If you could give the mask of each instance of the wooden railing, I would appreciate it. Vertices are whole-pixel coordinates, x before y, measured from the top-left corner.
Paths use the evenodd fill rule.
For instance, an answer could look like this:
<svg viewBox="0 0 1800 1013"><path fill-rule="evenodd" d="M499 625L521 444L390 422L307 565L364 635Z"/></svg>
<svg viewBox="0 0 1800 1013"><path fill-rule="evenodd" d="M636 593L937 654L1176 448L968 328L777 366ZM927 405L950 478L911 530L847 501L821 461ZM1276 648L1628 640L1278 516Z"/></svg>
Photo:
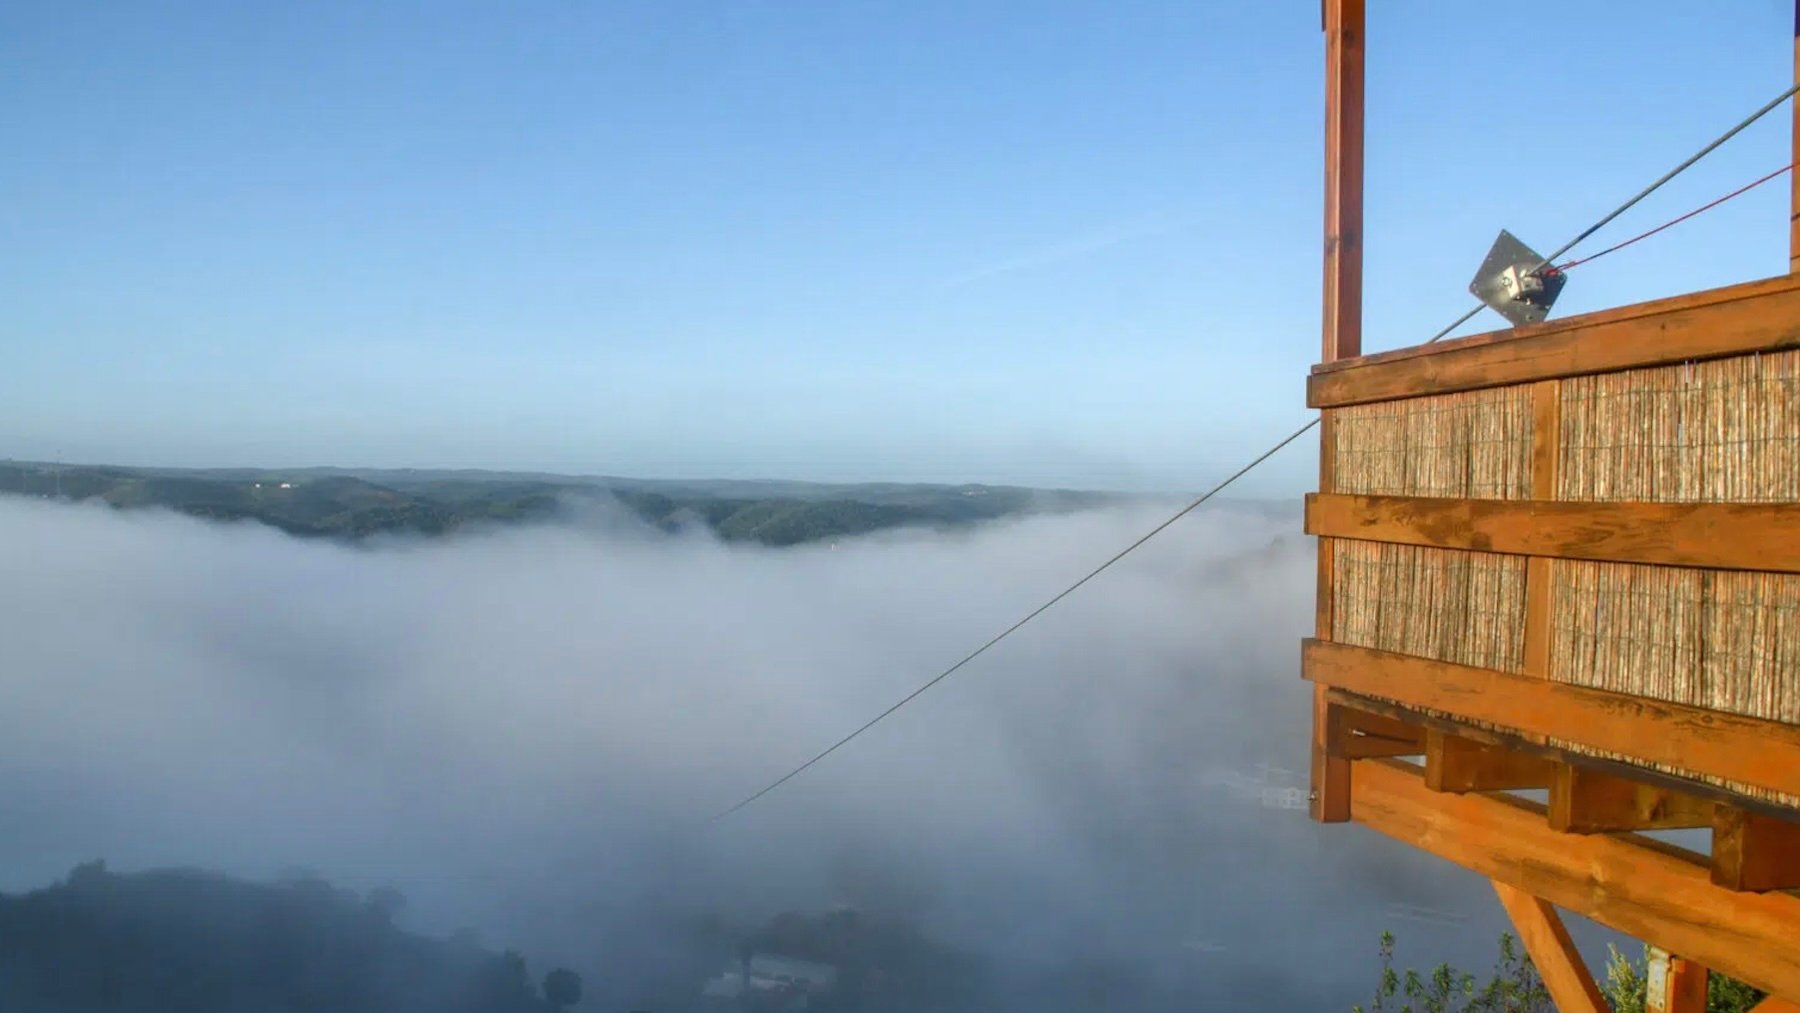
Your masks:
<svg viewBox="0 0 1800 1013"><path fill-rule="evenodd" d="M1575 560L1679 568L1690 575L1735 571L1800 575L1800 507L1790 502L1607 502L1560 497L1565 440L1562 384L1576 377L1800 349L1800 278L1781 277L1480 336L1320 365L1309 380L1309 404L1326 410L1321 492L1307 499L1306 530L1322 539L1318 634L1304 646L1304 674L1318 685L1409 709L1417 715L1458 718L1547 755L1640 767L1651 779L1674 780L1708 797L1744 800L1752 810L1781 811L1800 805L1800 721L1621 687L1581 685L1552 658L1558 587L1555 567ZM1334 609L1331 545L1340 540L1463 554L1445 562L1524 557L1523 597L1515 628L1490 622L1482 635L1515 639L1513 649L1488 653L1522 660L1514 670L1472 667L1451 656L1415 656L1334 640ZM1450 395L1502 387L1526 390L1529 410L1507 438L1529 441L1528 499L1473 499L1442 496L1352 494L1333 490L1359 485L1344 463L1333 465L1336 411L1362 405L1431 406ZM1580 615L1559 635L1602 638L1601 617ZM1756 692L1794 697L1792 713L1800 716L1800 677ZM1473 453L1432 444L1397 454ZM1396 604L1382 600L1383 620L1404 622ZM1800 619L1796 616L1793 666L1800 671ZM1678 401L1678 391L1631 391ZM1433 463L1438 473L1465 466L1454 460Z"/></svg>

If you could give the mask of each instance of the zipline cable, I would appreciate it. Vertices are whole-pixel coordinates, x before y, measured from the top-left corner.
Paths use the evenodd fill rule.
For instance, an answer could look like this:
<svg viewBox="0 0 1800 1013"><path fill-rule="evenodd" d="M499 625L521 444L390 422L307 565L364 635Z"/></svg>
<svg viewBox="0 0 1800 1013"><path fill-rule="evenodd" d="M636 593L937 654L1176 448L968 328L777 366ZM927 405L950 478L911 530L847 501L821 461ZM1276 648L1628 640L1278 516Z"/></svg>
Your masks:
<svg viewBox="0 0 1800 1013"><path fill-rule="evenodd" d="M1644 232L1588 256L1569 260L1552 268L1556 272L1564 272L1623 249L1714 208L1792 170L1795 165L1789 164L1708 203Z"/></svg>
<svg viewBox="0 0 1800 1013"><path fill-rule="evenodd" d="M767 785L709 818L708 824L717 823L765 797L815 765L938 685L1218 494L1319 424L1321 418L1315 417L1258 456L980 646L820 752ZM1799 91L1800 83L1795 84L1562 246L1532 270L1542 271L1564 254ZM1477 315L1485 305L1478 304L1422 343L1433 344ZM1679 221L1721 204L1736 193L1689 214Z"/></svg>

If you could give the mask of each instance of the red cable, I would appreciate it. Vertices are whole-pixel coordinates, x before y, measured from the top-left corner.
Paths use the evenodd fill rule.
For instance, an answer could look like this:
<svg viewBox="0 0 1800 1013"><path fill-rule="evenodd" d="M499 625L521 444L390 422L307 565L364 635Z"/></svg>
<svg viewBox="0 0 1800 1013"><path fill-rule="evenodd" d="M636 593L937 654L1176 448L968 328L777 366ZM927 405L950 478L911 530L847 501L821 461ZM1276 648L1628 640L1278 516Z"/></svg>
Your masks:
<svg viewBox="0 0 1800 1013"><path fill-rule="evenodd" d="M1790 164L1766 175L1736 190L1643 233L1587 257L1572 259L1552 268L1552 272L1563 272L1631 245L1709 210L1783 174L1794 168L1795 164Z"/></svg>

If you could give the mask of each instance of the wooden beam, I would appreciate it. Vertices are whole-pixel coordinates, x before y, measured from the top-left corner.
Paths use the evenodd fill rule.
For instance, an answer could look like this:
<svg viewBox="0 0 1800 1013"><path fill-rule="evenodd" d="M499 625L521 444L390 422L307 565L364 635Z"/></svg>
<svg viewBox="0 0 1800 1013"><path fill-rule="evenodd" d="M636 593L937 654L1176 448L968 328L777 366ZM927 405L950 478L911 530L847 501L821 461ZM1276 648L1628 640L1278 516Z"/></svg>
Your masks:
<svg viewBox="0 0 1800 1013"><path fill-rule="evenodd" d="M1673 955L1651 946L1646 968L1646 1013L1707 1013L1707 968L1693 961Z"/></svg>
<svg viewBox="0 0 1800 1013"><path fill-rule="evenodd" d="M1636 696L1579 687L1528 676L1460 665L1349 645L1308 640L1303 646L1303 675L1313 682L1413 707L1446 712L1466 722L1484 722L1531 736L1547 737L1629 757L1641 763L1665 763L1684 770L1800 796L1800 727Z"/></svg>
<svg viewBox="0 0 1800 1013"><path fill-rule="evenodd" d="M1591 833L1708 827L1713 825L1715 803L1691 795L1578 766L1564 764L1557 767L1549 796L1549 821L1552 828L1562 832Z"/></svg>
<svg viewBox="0 0 1800 1013"><path fill-rule="evenodd" d="M1554 907L1543 900L1507 883L1495 880L1493 885L1523 944L1560 1013L1611 1013L1609 1008Z"/></svg>
<svg viewBox="0 0 1800 1013"><path fill-rule="evenodd" d="M1379 832L1452 861L1499 882L1779 995L1800 998L1800 898L1789 894L1736 892L1712 885L1702 859L1637 835L1567 835L1548 828L1542 807L1505 795L1431 793L1416 766L1395 760L1364 760L1353 764L1353 819Z"/></svg>
<svg viewBox="0 0 1800 1013"><path fill-rule="evenodd" d="M1791 289L1799 280L1784 274L1772 277L1546 321L1535 325L1524 325L1366 354L1355 358L1315 364L1310 371L1314 374L1348 371L1373 366L1385 366L1404 361L1513 341L1573 329L1577 330L1601 324L1613 324L1654 316L1674 308L1700 308Z"/></svg>
<svg viewBox="0 0 1800 1013"><path fill-rule="evenodd" d="M1326 99L1323 324L1323 361L1333 361L1361 354L1364 111L1364 52L1365 0L1324 0L1326 55Z"/></svg>
<svg viewBox="0 0 1800 1013"><path fill-rule="evenodd" d="M1769 996L1752 1008L1751 1013L1800 1013L1800 1002L1792 1002L1777 996Z"/></svg>
<svg viewBox="0 0 1800 1013"><path fill-rule="evenodd" d="M1738 808L1783 820L1795 818L1795 808L1740 793L1714 783L1576 751L1547 741L1541 737L1528 737L1513 730L1470 724L1432 712L1334 688L1326 693L1327 700L1356 712L1383 714L1425 729L1434 729L1476 741L1538 756L1557 763L1570 764L1677 792L1715 803Z"/></svg>
<svg viewBox="0 0 1800 1013"><path fill-rule="evenodd" d="M1770 279L1456 341L1441 342L1408 355L1366 356L1334 368L1322 362L1308 381L1308 404L1314 408L1336 407L1728 356L1800 347L1800 275Z"/></svg>
<svg viewBox="0 0 1800 1013"><path fill-rule="evenodd" d="M1555 771L1555 763L1538 756L1480 742L1434 729L1426 731L1425 782L1433 791L1454 792L1515 790L1549 787Z"/></svg>
<svg viewBox="0 0 1800 1013"><path fill-rule="evenodd" d="M1721 805L1716 810L1713 825L1712 882L1733 890L1756 891L1800 889L1800 824Z"/></svg>
<svg viewBox="0 0 1800 1013"><path fill-rule="evenodd" d="M1333 712L1337 720L1329 726L1330 734L1328 749L1331 755L1352 759L1424 755L1426 729L1386 716L1338 706Z"/></svg>
<svg viewBox="0 0 1800 1013"><path fill-rule="evenodd" d="M1306 497L1305 531L1325 537L1525 555L1702 568L1800 573L1800 510L1791 504L1727 503L1573 502L1542 500L1491 500L1395 496L1367 496L1319 493Z"/></svg>

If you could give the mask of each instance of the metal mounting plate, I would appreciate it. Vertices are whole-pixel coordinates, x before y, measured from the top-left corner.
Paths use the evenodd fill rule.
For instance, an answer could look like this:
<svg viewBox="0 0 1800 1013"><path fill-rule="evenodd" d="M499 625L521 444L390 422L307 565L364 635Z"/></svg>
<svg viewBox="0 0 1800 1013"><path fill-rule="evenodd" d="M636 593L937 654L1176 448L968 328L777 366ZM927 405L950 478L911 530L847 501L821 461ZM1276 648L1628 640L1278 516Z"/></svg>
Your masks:
<svg viewBox="0 0 1800 1013"><path fill-rule="evenodd" d="M1535 276L1540 286L1533 291L1518 292L1511 282L1528 275L1544 263L1544 258L1503 228L1468 288L1482 303L1499 313L1515 326L1540 322L1544 320L1567 279L1562 273L1546 270Z"/></svg>

